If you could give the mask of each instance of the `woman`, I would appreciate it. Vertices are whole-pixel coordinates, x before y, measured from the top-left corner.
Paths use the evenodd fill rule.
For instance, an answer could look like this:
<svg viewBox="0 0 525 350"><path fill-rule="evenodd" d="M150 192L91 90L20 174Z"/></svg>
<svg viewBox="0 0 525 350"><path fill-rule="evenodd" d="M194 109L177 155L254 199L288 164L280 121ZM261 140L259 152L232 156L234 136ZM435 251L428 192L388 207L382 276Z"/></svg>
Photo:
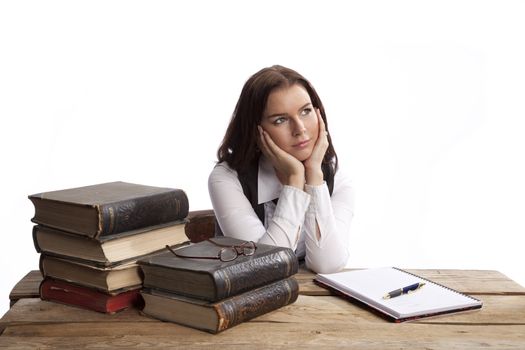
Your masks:
<svg viewBox="0 0 525 350"><path fill-rule="evenodd" d="M218 163L209 176L209 191L218 224L217 233L240 239L292 248L299 258L304 258L307 267L318 273L333 273L344 267L348 260L349 230L353 212L353 192L350 182L338 169L337 156L328 133L326 115L321 100L310 83L296 71L280 66L275 66L259 70L245 83L226 133L217 153Z"/></svg>

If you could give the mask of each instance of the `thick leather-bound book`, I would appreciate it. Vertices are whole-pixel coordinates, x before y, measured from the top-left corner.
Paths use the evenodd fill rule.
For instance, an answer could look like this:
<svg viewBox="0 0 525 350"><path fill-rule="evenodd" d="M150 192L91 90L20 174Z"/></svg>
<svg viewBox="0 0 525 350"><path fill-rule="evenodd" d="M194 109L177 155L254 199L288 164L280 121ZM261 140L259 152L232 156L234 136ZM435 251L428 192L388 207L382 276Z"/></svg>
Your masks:
<svg viewBox="0 0 525 350"><path fill-rule="evenodd" d="M133 306L142 307L142 299L138 288L120 291L113 293L106 293L90 288L63 281L53 279L49 278L45 278L40 285L40 296L42 300L46 300L83 308L104 313L114 313Z"/></svg>
<svg viewBox="0 0 525 350"><path fill-rule="evenodd" d="M182 189L164 188L121 182L112 182L89 186L41 193L28 196L35 208L35 214L32 221L36 223L85 236L100 239L106 236L125 233L137 229L183 219L188 215L189 204L187 196Z"/></svg>
<svg viewBox="0 0 525 350"><path fill-rule="evenodd" d="M152 253L164 250L167 245L172 246L190 243L184 230L185 222L177 222L154 226L139 230L134 234L101 241L40 225L33 226L33 242L37 252L78 260L94 265L104 267L118 265L131 260L137 260Z"/></svg>
<svg viewBox="0 0 525 350"><path fill-rule="evenodd" d="M172 293L151 289L143 289L141 293L144 300L144 306L143 313L155 318L180 324L213 333L217 333L261 315L295 302L298 296L298 285L294 277L290 277L217 302L209 303L198 299L186 298Z"/></svg>
<svg viewBox="0 0 525 350"><path fill-rule="evenodd" d="M100 266L114 266L132 260L137 260L152 253L164 250L166 245L173 246L189 242L185 232L185 222L177 222L159 225L137 230L133 234L122 236L114 236L113 239L99 240L39 225L33 227L33 241L37 252L57 256L70 258Z"/></svg>
<svg viewBox="0 0 525 350"><path fill-rule="evenodd" d="M105 292L115 292L122 289L129 288L140 288L142 285L142 275L139 267L135 260L133 261L112 267L100 267L69 259L56 257L41 253L39 266L42 276L66 281Z"/></svg>
<svg viewBox="0 0 525 350"><path fill-rule="evenodd" d="M250 256L240 255L234 260L227 262L216 259L187 258L176 256L170 251L137 261L144 272L144 287L160 289L194 298L210 301L220 300L295 274L298 270L298 261L293 251L287 248L261 244L256 244L257 248L254 254ZM203 241L177 250L178 255L200 257L217 257L220 247L208 241ZM214 241L222 245L240 245L246 241L225 237L215 237Z"/></svg>

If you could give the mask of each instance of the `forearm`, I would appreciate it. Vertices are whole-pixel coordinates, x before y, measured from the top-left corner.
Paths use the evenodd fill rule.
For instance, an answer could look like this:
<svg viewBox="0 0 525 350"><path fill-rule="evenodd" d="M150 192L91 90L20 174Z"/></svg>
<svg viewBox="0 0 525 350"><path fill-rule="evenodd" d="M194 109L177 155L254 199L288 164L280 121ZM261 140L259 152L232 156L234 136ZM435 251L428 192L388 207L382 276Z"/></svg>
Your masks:
<svg viewBox="0 0 525 350"><path fill-rule="evenodd" d="M336 198L336 211L329 194L327 186L324 184L320 186L307 186L306 189L312 198L311 203L305 217L305 221L304 228L306 236L305 238L306 254L305 258L307 267L319 273L330 273L338 271L344 267L347 263L349 258L349 233L350 221L353 214L351 208L351 200L338 203Z"/></svg>
<svg viewBox="0 0 525 350"><path fill-rule="evenodd" d="M300 233L305 219L305 215L310 203L310 196L302 190L289 186L284 186L273 215L269 221L265 235L261 238L260 242L263 243L281 246L285 246L295 250L298 242Z"/></svg>
<svg viewBox="0 0 525 350"><path fill-rule="evenodd" d="M306 185L313 186L319 186L323 184L324 180L324 175L322 171L321 167L315 167L313 168L305 168L305 179Z"/></svg>
<svg viewBox="0 0 525 350"><path fill-rule="evenodd" d="M263 222L258 218L251 205L244 195L240 184L231 174L225 173L220 180L217 175L211 177L209 183L210 196L216 217L225 236L267 244L288 247L295 250L299 233L300 233L310 201L310 196L302 190L289 186L284 186L278 203L273 214L268 220L268 228L266 229ZM227 180L223 179L228 176L232 177Z"/></svg>

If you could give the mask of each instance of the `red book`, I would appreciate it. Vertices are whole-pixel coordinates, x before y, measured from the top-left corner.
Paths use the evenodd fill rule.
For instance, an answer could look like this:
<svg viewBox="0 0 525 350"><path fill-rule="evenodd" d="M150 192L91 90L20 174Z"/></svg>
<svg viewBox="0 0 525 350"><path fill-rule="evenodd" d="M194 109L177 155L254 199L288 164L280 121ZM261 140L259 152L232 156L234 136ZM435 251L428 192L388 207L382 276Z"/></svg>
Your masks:
<svg viewBox="0 0 525 350"><path fill-rule="evenodd" d="M106 293L90 288L59 280L48 278L44 278L40 285L40 295L41 299L66 304L104 313L113 313L142 303L142 299L139 292L140 289L127 290L119 293Z"/></svg>

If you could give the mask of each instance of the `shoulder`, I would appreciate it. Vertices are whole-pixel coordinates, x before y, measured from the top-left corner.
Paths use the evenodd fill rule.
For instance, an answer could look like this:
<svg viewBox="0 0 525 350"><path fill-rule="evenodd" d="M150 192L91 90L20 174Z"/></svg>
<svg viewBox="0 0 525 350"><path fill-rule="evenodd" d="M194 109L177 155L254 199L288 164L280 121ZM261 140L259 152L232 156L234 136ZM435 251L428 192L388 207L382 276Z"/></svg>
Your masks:
<svg viewBox="0 0 525 350"><path fill-rule="evenodd" d="M216 164L212 170L209 176L208 181L209 184L216 182L231 181L238 181L238 177L237 172L233 169L225 162L221 162Z"/></svg>
<svg viewBox="0 0 525 350"><path fill-rule="evenodd" d="M237 193L242 194L243 192L242 186L237 176L237 172L226 163L222 162L215 165L208 178L208 190L215 209L216 206L215 202L220 201L230 201Z"/></svg>

